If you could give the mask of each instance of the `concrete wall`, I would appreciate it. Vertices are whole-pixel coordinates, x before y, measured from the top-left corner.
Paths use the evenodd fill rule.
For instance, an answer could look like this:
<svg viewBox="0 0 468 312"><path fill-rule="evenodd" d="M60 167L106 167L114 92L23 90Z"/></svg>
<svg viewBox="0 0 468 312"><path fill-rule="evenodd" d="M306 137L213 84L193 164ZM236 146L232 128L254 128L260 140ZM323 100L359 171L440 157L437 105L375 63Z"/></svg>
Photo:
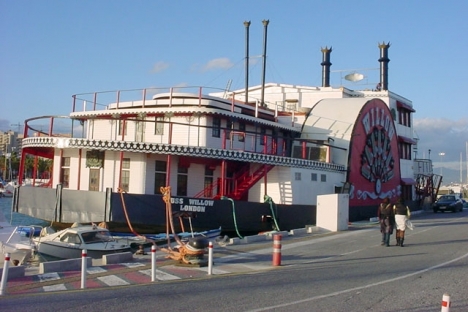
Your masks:
<svg viewBox="0 0 468 312"><path fill-rule="evenodd" d="M323 229L335 232L336 231L341 231L348 230L349 201L349 194L331 194L329 195L322 195L318 196L317 205L317 221L316 225L321 229Z"/></svg>

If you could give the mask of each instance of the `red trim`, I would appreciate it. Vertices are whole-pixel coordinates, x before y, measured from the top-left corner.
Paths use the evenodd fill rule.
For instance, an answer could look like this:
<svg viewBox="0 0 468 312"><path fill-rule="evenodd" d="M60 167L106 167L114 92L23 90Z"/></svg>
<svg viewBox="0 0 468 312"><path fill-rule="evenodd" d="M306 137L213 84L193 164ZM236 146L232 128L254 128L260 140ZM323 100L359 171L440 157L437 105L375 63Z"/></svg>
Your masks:
<svg viewBox="0 0 468 312"><path fill-rule="evenodd" d="M415 110L410 106L409 105L399 101L397 101L397 108L402 108L411 112L415 112Z"/></svg>
<svg viewBox="0 0 468 312"><path fill-rule="evenodd" d="M416 145L417 143L416 141L410 138L409 138L402 136L398 136L398 141L401 142L407 143L409 144Z"/></svg>

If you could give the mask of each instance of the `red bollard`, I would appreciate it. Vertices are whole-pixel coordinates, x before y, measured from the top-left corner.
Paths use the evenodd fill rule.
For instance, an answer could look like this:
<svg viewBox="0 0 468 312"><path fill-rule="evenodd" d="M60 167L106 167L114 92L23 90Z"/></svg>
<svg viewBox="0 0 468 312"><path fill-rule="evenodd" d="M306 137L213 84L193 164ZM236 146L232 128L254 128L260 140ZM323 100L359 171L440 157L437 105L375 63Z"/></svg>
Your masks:
<svg viewBox="0 0 468 312"><path fill-rule="evenodd" d="M448 294L444 294L442 299L441 308L441 312L449 312L450 310L450 296Z"/></svg>
<svg viewBox="0 0 468 312"><path fill-rule="evenodd" d="M273 266L280 266L281 264L281 243L282 235L276 234L277 235L273 235Z"/></svg>

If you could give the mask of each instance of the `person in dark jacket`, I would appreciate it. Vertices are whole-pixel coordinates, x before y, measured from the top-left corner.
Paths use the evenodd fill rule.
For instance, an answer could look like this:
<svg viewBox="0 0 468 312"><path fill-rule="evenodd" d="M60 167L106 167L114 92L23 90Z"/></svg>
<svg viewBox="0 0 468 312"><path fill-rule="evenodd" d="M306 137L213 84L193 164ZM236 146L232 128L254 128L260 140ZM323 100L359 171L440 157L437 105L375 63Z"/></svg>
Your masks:
<svg viewBox="0 0 468 312"><path fill-rule="evenodd" d="M396 245L399 246L403 247L404 245L405 232L406 228L406 223L409 218L411 214L410 210L409 209L405 204L404 206L404 201L400 198L394 206L393 209L394 209L396 228Z"/></svg>
<svg viewBox="0 0 468 312"><path fill-rule="evenodd" d="M385 198L379 206L378 211L378 216L380 224L380 230L382 234L382 246L389 246L390 237L393 231L394 219L394 213L392 205L389 198Z"/></svg>

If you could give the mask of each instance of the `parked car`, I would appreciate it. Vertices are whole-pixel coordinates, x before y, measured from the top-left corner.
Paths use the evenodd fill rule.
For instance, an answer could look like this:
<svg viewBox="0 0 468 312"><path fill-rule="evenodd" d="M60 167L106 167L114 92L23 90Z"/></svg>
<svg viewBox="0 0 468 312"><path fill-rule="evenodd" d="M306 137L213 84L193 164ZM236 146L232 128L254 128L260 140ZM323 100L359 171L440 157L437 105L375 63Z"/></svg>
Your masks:
<svg viewBox="0 0 468 312"><path fill-rule="evenodd" d="M439 211L443 211L441 212L448 211L456 212L464 210L463 209L463 203L460 197L456 196L458 195L444 195L439 198L433 205L433 210L435 214Z"/></svg>

